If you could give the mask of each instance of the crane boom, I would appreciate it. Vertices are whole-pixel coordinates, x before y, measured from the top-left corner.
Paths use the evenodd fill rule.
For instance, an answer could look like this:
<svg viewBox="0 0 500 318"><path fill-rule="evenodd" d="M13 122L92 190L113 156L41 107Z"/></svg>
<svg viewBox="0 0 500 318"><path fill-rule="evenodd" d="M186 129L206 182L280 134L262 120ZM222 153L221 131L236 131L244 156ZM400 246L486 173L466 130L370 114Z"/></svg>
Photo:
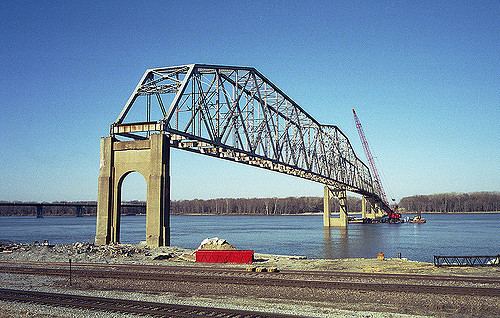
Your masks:
<svg viewBox="0 0 500 318"><path fill-rule="evenodd" d="M360 121L356 113L355 109L352 109L357 129L366 155L371 169L373 172L374 178L380 189L381 194L381 198L388 207L389 204L380 178L370 149Z"/></svg>

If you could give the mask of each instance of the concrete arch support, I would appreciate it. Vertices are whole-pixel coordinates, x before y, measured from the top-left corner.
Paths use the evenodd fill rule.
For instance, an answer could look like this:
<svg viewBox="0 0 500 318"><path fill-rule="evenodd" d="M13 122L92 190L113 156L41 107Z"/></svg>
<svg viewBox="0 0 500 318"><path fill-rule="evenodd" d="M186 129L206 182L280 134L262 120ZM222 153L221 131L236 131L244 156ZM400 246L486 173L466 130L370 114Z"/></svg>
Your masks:
<svg viewBox="0 0 500 318"><path fill-rule="evenodd" d="M324 188L324 210L323 219L324 227L348 227L348 217L347 194L347 190L333 190L329 187L325 185ZM339 217L331 217L331 209L330 204L332 198L337 198L339 205Z"/></svg>
<svg viewBox="0 0 500 318"><path fill-rule="evenodd" d="M162 133L151 135L147 140L119 141L111 137L101 138L101 151L98 187L97 221L95 243L101 245L119 242L120 234L120 219L121 187L124 179L130 172L139 172L145 179L147 184L146 231L146 242L149 247L170 246L170 176L169 172L170 152L170 142L167 135Z"/></svg>

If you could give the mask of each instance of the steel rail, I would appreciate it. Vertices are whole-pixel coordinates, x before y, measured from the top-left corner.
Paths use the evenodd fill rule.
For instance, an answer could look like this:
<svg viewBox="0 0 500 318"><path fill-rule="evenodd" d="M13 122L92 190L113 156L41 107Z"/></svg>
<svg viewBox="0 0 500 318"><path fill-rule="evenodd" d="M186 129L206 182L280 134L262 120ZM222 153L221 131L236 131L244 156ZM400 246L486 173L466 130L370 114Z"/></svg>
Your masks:
<svg viewBox="0 0 500 318"><path fill-rule="evenodd" d="M199 275L208 274L212 275L216 274L225 275L233 273L251 277L269 277L269 275L283 277L298 276L296 275L324 278L336 278L340 277L357 278L390 279L395 280L440 281L465 282L487 284L500 284L500 277L477 276L449 275L403 274L405 273L375 273L335 271L329 270L283 270L277 273L263 273L249 272L242 268L228 267L212 267L191 265L187 266L154 265L134 264L125 264L121 263L115 264L83 263L78 262L72 264L73 269L80 267L84 268L93 267L98 269L111 270L119 269L121 271L141 270L143 272L157 273L154 271L160 271L160 274L174 272L194 272ZM28 265L31 267L44 267L49 266L53 267L58 266L65 267L69 266L67 262L18 262L0 261L0 264L11 265L17 268L20 265Z"/></svg>
<svg viewBox="0 0 500 318"><path fill-rule="evenodd" d="M378 284L380 283L358 282L331 281L308 279L300 279L278 278L269 276L264 277L233 275L218 276L214 275L209 276L197 274L175 273L157 273L134 271L121 272L108 270L75 269L71 271L73 277L80 277L102 279L126 279L152 281L189 282L199 284L231 284L253 286L308 288L326 289L335 290L335 289L365 291L395 292L406 291L404 292L439 294L465 295L480 296L500 296L500 288L484 287L460 287L454 286L399 284L390 283ZM70 275L70 269L44 268L9 267L3 266L0 271L4 273L55 276L64 276L66 277Z"/></svg>
<svg viewBox="0 0 500 318"><path fill-rule="evenodd" d="M39 304L61 307L96 310L100 311L111 312L139 314L157 317L206 317L263 318L267 317L272 318L280 318L301 317L299 316L274 313L269 313L231 309L194 306L141 301L122 299L98 297L69 294L55 293L8 289L0 289L0 299L3 301L9 301Z"/></svg>

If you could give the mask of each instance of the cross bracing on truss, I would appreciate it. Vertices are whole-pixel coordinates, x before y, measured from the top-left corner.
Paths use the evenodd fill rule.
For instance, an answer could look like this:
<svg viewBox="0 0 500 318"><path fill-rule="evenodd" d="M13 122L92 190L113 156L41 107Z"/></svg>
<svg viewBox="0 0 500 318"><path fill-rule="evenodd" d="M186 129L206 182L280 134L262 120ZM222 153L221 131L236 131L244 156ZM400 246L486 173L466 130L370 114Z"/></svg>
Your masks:
<svg viewBox="0 0 500 318"><path fill-rule="evenodd" d="M170 135L171 146L186 150L235 161L297 176L325 184L336 189L344 189L365 195L381 204L380 185L373 180L369 169L356 155L347 137L337 126L320 124L274 84L254 68L245 67L192 64L179 66L150 69L146 71L118 117L111 127L111 135L143 140L153 131L160 131ZM132 109L141 110L141 117L132 117Z"/></svg>

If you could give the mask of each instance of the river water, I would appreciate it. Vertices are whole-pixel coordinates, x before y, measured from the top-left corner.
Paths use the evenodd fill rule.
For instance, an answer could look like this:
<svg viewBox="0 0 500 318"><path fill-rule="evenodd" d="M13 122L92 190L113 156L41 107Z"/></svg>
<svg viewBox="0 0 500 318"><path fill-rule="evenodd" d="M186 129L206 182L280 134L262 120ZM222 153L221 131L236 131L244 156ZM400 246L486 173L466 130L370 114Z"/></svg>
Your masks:
<svg viewBox="0 0 500 318"><path fill-rule="evenodd" d="M399 254L412 260L425 261L432 261L434 255L495 255L500 253L500 214L481 214L467 215L461 214L439 215L424 215L428 222L424 224L350 224L348 229L333 228L324 230L322 223L322 216L315 215L301 216L171 216L171 243L176 246L195 249L204 238L217 236L225 239L240 249L252 249L260 253L295 255L302 255L312 258L374 257L378 252L384 252L387 257L395 257ZM52 243L92 242L95 234L95 217L47 217L39 219L32 217L0 217L0 241L30 242L48 240ZM136 243L145 239L145 216L123 216L121 239L122 243Z"/></svg>

